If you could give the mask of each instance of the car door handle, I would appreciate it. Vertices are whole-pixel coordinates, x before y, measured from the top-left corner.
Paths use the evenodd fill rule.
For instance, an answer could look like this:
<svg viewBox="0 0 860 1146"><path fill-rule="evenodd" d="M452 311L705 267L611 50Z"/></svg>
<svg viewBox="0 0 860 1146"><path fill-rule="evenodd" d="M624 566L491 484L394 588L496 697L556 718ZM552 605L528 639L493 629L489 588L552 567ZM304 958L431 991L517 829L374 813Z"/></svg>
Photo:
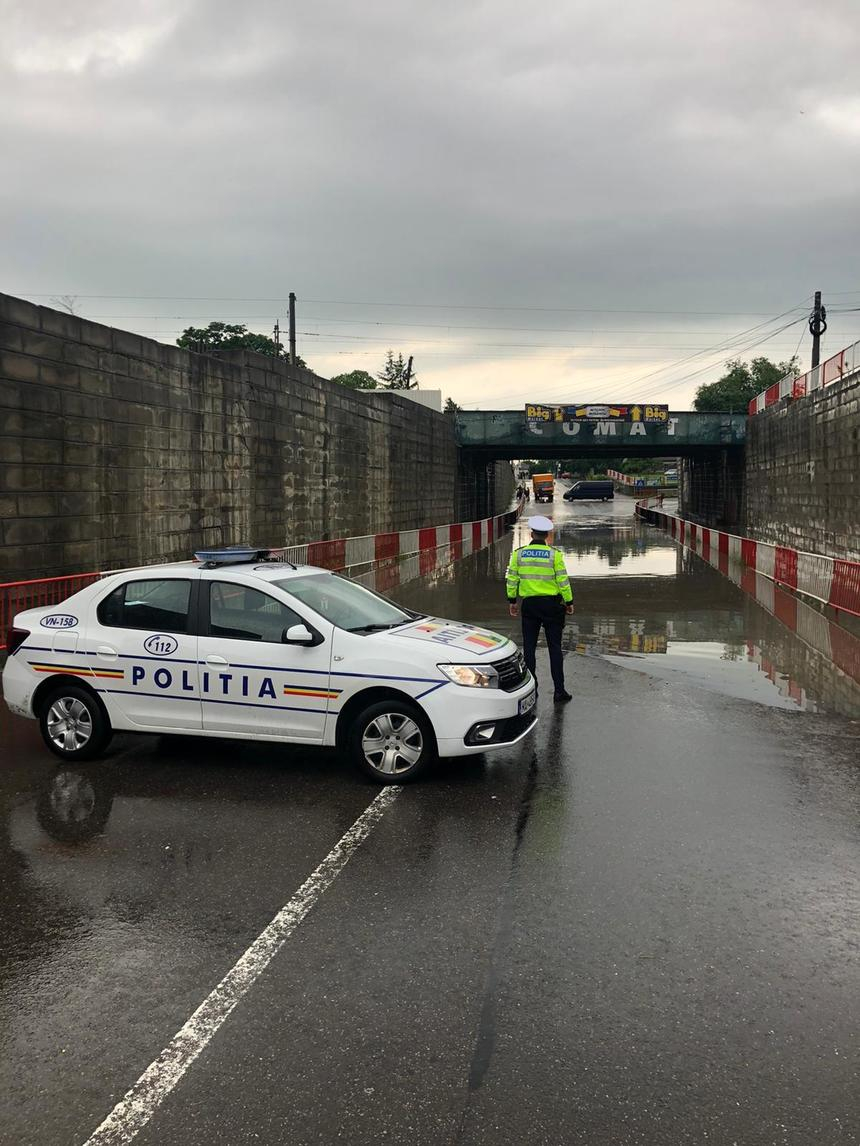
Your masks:
<svg viewBox="0 0 860 1146"><path fill-rule="evenodd" d="M219 655L210 655L205 658L205 663L216 665L227 665L228 661Z"/></svg>
<svg viewBox="0 0 860 1146"><path fill-rule="evenodd" d="M107 659L116 659L118 655L117 650L109 646L103 645L99 645L96 650L98 656Z"/></svg>

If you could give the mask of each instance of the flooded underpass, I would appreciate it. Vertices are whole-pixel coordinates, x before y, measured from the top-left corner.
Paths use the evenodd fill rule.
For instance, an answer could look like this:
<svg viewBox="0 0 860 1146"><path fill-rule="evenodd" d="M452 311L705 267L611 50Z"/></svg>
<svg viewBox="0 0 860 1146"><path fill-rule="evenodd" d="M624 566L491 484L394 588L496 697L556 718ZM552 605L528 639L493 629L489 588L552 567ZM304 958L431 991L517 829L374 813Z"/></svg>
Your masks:
<svg viewBox="0 0 860 1146"><path fill-rule="evenodd" d="M537 731L515 747L467 760L442 761L425 781L404 788L235 1005L204 1035L192 1024L194 1054L175 1071L170 1042L295 896L326 865L377 792L335 752L248 742L120 735L104 761L60 768L43 750L36 726L2 711L0 793L0 1142L13 1146L250 1143L501 1143L827 1145L860 1142L858 1027L860 915L860 759L857 638L850 628L737 570L736 581L633 517L631 501L606 505L554 503L550 508L573 583L576 610L565 628L566 676L575 701L562 710L541 694ZM503 594L510 547L528 540L522 521L511 536L455 562L440 560L390 594L415 609L517 634ZM146 1085L123 1107L123 1096L152 1065ZM117 1121L93 1134L114 1109Z"/></svg>
<svg viewBox="0 0 860 1146"><path fill-rule="evenodd" d="M530 514L549 508L556 526L552 543L563 550L574 590L575 614L565 623L565 653L608 657L614 663L670 681L681 679L729 696L783 708L860 717L860 620L843 615L839 619L777 587L766 577L738 567L725 574L660 531L634 518L632 500L621 497L611 504L554 502L550 507L531 505ZM415 609L471 619L519 639L519 622L509 617L504 596L504 573L512 546L526 544L529 534L525 517L507 539L454 565L444 566L431 577L403 585L392 594Z"/></svg>

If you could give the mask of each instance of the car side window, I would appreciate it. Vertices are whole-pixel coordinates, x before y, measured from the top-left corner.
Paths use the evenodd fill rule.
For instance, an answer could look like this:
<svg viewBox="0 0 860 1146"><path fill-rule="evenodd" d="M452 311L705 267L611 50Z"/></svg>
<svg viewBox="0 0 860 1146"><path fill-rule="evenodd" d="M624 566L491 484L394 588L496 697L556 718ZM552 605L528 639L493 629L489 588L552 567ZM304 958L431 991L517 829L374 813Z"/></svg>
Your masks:
<svg viewBox="0 0 860 1146"><path fill-rule="evenodd" d="M170 633L187 633L189 624L189 605L191 590L190 580L172 579L149 579L125 582L108 595L98 606L97 617L102 625L110 627L157 630Z"/></svg>
<svg viewBox="0 0 860 1146"><path fill-rule="evenodd" d="M297 613L268 594L240 584L214 581L210 585L210 635L243 640L281 643L284 630L294 625L307 623Z"/></svg>

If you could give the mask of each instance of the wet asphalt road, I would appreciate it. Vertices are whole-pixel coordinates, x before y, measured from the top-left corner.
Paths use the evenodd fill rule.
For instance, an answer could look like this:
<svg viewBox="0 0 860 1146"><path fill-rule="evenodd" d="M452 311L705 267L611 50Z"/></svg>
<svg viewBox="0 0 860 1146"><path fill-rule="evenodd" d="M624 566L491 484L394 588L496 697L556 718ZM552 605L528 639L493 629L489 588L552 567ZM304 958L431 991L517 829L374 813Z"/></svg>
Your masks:
<svg viewBox="0 0 860 1146"><path fill-rule="evenodd" d="M714 570L632 519L630 502L554 506L559 542L568 552L578 610L566 634L568 683L577 699L560 712L542 697L538 732L515 748L464 762L442 762L428 780L404 790L135 1141L142 1144L357 1143L817 1144L860 1142L858 1027L860 906L860 737L856 685ZM81 1145L377 793L334 754L183 738L118 737L107 760L84 769L56 769L32 725L2 711L0 787L0 1142L24 1146ZM511 631L500 584L510 541L397 590L414 607Z"/></svg>

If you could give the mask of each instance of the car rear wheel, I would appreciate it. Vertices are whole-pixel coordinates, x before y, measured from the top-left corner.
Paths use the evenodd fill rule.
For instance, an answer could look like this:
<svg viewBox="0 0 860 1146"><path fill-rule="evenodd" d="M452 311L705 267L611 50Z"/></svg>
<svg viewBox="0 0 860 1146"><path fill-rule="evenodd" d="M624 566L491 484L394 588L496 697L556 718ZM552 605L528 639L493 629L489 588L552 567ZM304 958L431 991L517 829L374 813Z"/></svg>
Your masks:
<svg viewBox="0 0 860 1146"><path fill-rule="evenodd" d="M365 708L354 721L349 733L349 753L360 769L377 782L385 784L406 782L414 779L425 771L435 757L435 740L427 719L416 706L393 699L380 701Z"/></svg>
<svg viewBox="0 0 860 1146"><path fill-rule="evenodd" d="M101 705L93 694L83 687L71 684L58 688L50 693L43 702L39 716L40 728L47 747L55 754L65 760L88 760L101 753L111 738L112 732L108 718Z"/></svg>

